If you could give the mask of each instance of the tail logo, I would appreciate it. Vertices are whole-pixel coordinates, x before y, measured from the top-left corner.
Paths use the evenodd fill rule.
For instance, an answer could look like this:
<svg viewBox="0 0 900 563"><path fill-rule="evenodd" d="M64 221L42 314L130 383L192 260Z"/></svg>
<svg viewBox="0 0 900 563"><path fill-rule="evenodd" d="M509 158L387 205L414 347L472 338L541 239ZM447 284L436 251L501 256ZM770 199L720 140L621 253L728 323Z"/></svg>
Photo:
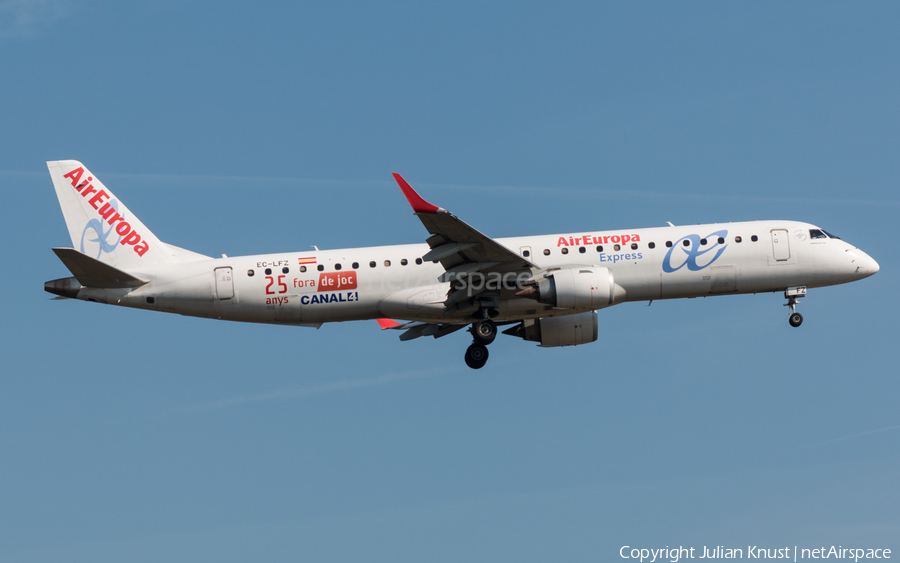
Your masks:
<svg viewBox="0 0 900 563"><path fill-rule="evenodd" d="M102 253L110 253L116 249L116 247L120 242L122 237L120 236L114 241L110 242L109 236L114 234L114 228L111 224L108 230L104 231L102 222L98 219L92 219L86 225L81 238L80 250L83 254L87 254L85 247L85 238L90 230L95 232L97 238L88 239L89 242L98 243L99 247L95 258L99 258ZM118 204L117 200L110 200L109 205L118 213Z"/></svg>
<svg viewBox="0 0 900 563"><path fill-rule="evenodd" d="M98 211L99 219L93 219L88 222L82 235L81 251L84 252L84 242L87 231L92 230L97 234L97 238L89 241L100 243L98 257L104 252L108 253L115 249L117 245L126 246L130 245L139 256L143 256L149 249L149 244L133 228L118 211L119 205L105 190L96 188L91 182L93 178L88 176L86 180L79 182L85 170L82 166L63 175L70 181L73 188L83 197L88 200L89 206ZM115 243L110 243L109 237L114 232L119 236ZM108 231L103 231L103 223L102 218L110 227Z"/></svg>

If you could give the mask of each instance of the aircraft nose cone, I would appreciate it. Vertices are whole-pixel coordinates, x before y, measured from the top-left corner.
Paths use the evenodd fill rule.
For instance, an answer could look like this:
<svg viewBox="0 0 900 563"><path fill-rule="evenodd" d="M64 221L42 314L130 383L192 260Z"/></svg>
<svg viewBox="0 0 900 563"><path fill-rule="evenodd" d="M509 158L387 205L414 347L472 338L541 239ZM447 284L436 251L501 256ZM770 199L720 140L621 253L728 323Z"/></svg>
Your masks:
<svg viewBox="0 0 900 563"><path fill-rule="evenodd" d="M869 269L870 275L877 273L880 269L879 265L875 260L870 257L869 258L869 259L871 263L868 269Z"/></svg>
<svg viewBox="0 0 900 563"><path fill-rule="evenodd" d="M862 274L865 277L873 275L879 271L880 267L876 261L868 255L858 250L859 254L859 257L857 261L858 273Z"/></svg>

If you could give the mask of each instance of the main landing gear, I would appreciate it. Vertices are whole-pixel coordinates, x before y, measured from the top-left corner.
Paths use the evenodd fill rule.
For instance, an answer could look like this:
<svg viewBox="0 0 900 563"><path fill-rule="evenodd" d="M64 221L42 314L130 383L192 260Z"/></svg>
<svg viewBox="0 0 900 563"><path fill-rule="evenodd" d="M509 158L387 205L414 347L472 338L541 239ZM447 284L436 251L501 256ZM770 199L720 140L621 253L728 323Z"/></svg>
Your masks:
<svg viewBox="0 0 900 563"><path fill-rule="evenodd" d="M786 289L784 296L789 300L784 306L790 307L791 313L789 316L789 324L793 327L799 327L803 321L803 317L800 313L796 312L796 307L799 303L800 298L806 295L806 287L795 287Z"/></svg>
<svg viewBox="0 0 900 563"><path fill-rule="evenodd" d="M487 345L494 341L497 335L497 326L491 319L486 317L474 323L469 330L473 337L473 342L466 351L465 356L465 361L468 366L473 369L481 369L486 363L489 356Z"/></svg>
<svg viewBox="0 0 900 563"><path fill-rule="evenodd" d="M475 369L481 369L486 363L489 356L489 352L486 346L485 346L474 341L467 349L465 355L465 361L468 367Z"/></svg>

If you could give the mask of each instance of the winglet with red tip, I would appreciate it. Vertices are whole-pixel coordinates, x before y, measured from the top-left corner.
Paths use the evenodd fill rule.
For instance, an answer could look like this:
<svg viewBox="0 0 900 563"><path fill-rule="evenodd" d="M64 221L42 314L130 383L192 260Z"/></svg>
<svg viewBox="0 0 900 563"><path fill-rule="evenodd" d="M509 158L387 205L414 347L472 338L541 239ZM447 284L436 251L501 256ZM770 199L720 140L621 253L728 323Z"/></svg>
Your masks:
<svg viewBox="0 0 900 563"><path fill-rule="evenodd" d="M401 323L398 322L391 319L385 318L376 319L377 323L378 323L382 330L389 329L401 326Z"/></svg>
<svg viewBox="0 0 900 563"><path fill-rule="evenodd" d="M397 173L393 173L394 177L413 209L415 213L423 213L434 214L444 210L426 201L405 181L401 175Z"/></svg>

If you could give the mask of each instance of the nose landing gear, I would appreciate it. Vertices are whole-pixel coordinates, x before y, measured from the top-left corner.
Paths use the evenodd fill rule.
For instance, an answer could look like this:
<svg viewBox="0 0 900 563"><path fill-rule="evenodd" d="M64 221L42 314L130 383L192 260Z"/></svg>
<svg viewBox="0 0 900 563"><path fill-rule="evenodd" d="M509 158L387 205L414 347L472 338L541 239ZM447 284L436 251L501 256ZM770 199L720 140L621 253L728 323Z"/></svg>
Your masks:
<svg viewBox="0 0 900 563"><path fill-rule="evenodd" d="M486 363L489 356L487 345L494 341L497 335L497 326L488 316L476 322L475 322L469 330L473 337L473 342L466 351L465 356L465 361L467 366L473 369L481 369Z"/></svg>
<svg viewBox="0 0 900 563"><path fill-rule="evenodd" d="M789 300L784 306L790 307L791 313L789 316L789 324L793 327L799 327L803 321L803 317L800 313L796 312L796 307L799 303L800 298L806 295L806 286L794 287L786 289L784 295Z"/></svg>

